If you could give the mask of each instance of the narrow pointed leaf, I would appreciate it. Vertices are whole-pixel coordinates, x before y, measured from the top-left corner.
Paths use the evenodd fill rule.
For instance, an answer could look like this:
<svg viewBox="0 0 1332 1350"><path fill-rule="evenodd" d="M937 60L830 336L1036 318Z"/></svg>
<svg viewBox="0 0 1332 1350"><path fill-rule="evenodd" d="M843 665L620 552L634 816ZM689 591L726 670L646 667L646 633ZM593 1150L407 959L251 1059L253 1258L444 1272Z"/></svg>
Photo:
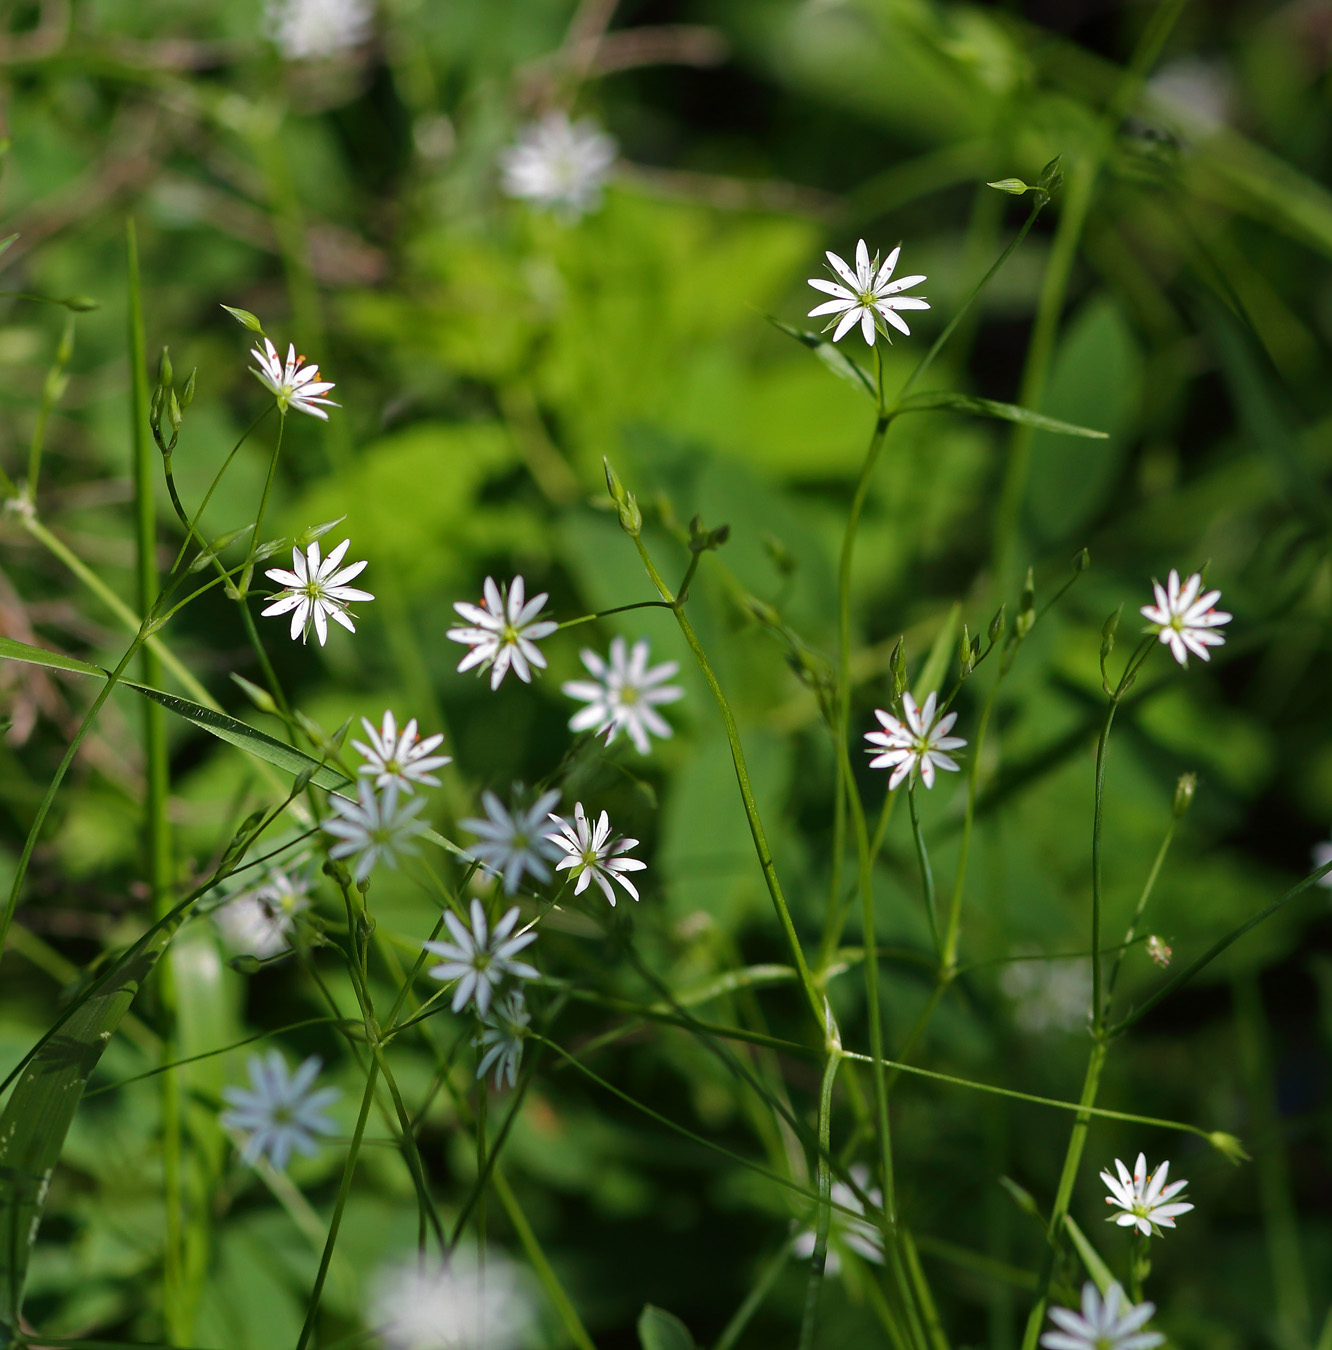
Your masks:
<svg viewBox="0 0 1332 1350"><path fill-rule="evenodd" d="M110 673L98 666L6 637L0 637L0 656L32 664L106 679Z"/></svg>
<svg viewBox="0 0 1332 1350"><path fill-rule="evenodd" d="M1016 423L1049 432L1091 439L1107 439L1107 432L1076 425L1045 416L1015 405L952 391L927 391L909 396L897 405L897 412L914 412L944 410L954 410Z"/></svg>
<svg viewBox="0 0 1332 1350"><path fill-rule="evenodd" d="M768 316L774 326L812 351L836 375L859 388L873 400L877 401L877 394L873 380L861 367L844 352L820 334L794 328L775 318Z"/></svg>

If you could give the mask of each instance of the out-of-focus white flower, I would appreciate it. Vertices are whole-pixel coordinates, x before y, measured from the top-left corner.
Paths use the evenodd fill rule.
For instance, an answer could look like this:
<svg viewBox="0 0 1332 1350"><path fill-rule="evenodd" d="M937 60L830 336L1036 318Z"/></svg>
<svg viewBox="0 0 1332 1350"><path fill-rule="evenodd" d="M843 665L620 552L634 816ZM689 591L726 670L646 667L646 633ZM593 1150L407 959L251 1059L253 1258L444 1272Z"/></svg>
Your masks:
<svg viewBox="0 0 1332 1350"><path fill-rule="evenodd" d="M260 366L251 372L275 395L280 412L284 417L289 407L323 420L329 420L324 408L341 406L323 396L335 386L332 382L320 381L318 364L305 364L306 357L297 355L294 345L290 343L285 365L281 360L272 342L265 336L263 352L257 348L250 351Z"/></svg>
<svg viewBox="0 0 1332 1350"><path fill-rule="evenodd" d="M422 739L418 737L417 721L413 717L399 734L393 711L386 709L379 729L363 717L362 722L370 743L352 741L352 745L366 759L358 773L372 777L376 787L383 788L393 784L405 793L411 793L414 785L439 786L439 781L430 771L451 763L451 756L430 754L444 740L441 733Z"/></svg>
<svg viewBox="0 0 1332 1350"><path fill-rule="evenodd" d="M557 212L561 217L571 220L599 206L602 190L617 155L617 143L592 120L585 118L573 123L563 111L553 111L522 129L516 143L500 156L502 190L508 195Z"/></svg>
<svg viewBox="0 0 1332 1350"><path fill-rule="evenodd" d="M1092 982L1087 962L1070 960L1017 959L1005 966L999 977L1000 989L1014 1004L1014 1021L1020 1030L1033 1034L1041 1034L1051 1030L1072 1030L1085 1025L1092 994Z"/></svg>
<svg viewBox="0 0 1332 1350"><path fill-rule="evenodd" d="M267 0L265 18L269 35L283 57L290 61L325 59L365 44L371 36L375 8L366 0Z"/></svg>
<svg viewBox="0 0 1332 1350"><path fill-rule="evenodd" d="M418 817L425 806L425 798L411 797L399 802L399 789L393 783L378 792L365 777L357 782L358 802L337 796L329 798L335 814L323 822L323 830L340 841L329 849L330 857L338 859L353 857L352 874L356 882L364 882L381 859L391 868L397 868L400 857L414 855L419 852L413 839L428 827Z"/></svg>
<svg viewBox="0 0 1332 1350"><path fill-rule="evenodd" d="M1312 850L1312 865L1314 870L1325 866L1332 861L1332 842L1322 842L1315 845ZM1332 872L1329 872L1319 879L1316 884L1325 887L1332 888Z"/></svg>
<svg viewBox="0 0 1332 1350"><path fill-rule="evenodd" d="M559 828L559 833L550 833L549 838L568 854L556 864L556 870L570 870L571 877L576 878L575 895L581 894L591 881L595 881L613 908L617 902L611 882L618 882L636 901L640 898L637 889L622 873L645 869L646 863L622 855L638 844L639 840L612 835L607 813L603 810L594 828L588 823L581 801L575 805L575 818L572 824L554 813L549 817Z"/></svg>
<svg viewBox="0 0 1332 1350"><path fill-rule="evenodd" d="M538 620L537 616L549 597L543 592L526 601L523 576L516 576L511 583L500 587L488 576L483 584L483 603L479 606L464 602L455 602L454 609L468 624L451 629L445 635L451 640L468 645L474 649L458 664L459 673L477 665L483 671L491 669L491 689L496 689L510 667L525 684L531 682L531 666L544 669L548 662L534 643L556 631L558 623L548 620Z"/></svg>
<svg viewBox="0 0 1332 1350"><path fill-rule="evenodd" d="M1166 587L1153 583L1155 604L1142 607L1140 613L1150 621L1147 631L1157 633L1160 641L1169 645L1174 657L1181 666L1187 666L1188 655L1191 651L1205 661L1210 659L1208 647L1223 645L1225 637L1214 630L1230 621L1232 616L1213 607L1221 592L1215 589L1201 594L1202 574L1194 573L1182 585L1177 570L1171 569Z"/></svg>
<svg viewBox="0 0 1332 1350"><path fill-rule="evenodd" d="M355 625L347 607L348 603L374 600L372 594L345 584L361 573L368 564L363 560L338 570L351 541L345 540L321 561L319 542L315 540L310 543L305 553L293 546L293 569L267 569L265 575L285 588L260 612L263 617L292 613L290 636L293 642L299 635L304 643L312 625L315 629L321 646L326 643L330 618L351 632L355 633Z"/></svg>
<svg viewBox="0 0 1332 1350"><path fill-rule="evenodd" d="M312 1089L321 1067L321 1060L314 1056L307 1058L292 1075L281 1052L274 1048L266 1056L252 1055L247 1064L252 1090L226 1086L222 1093L231 1106L220 1117L221 1124L248 1134L241 1158L250 1165L266 1155L277 1170L285 1170L293 1150L312 1157L317 1151L316 1136L334 1133L336 1126L321 1113L342 1095L337 1088Z"/></svg>
<svg viewBox="0 0 1332 1350"><path fill-rule="evenodd" d="M926 699L923 707L918 707L910 692L903 694L904 722L883 710L875 709L875 715L884 729L864 734L872 748L866 752L876 756L870 762L870 768L893 767L888 790L893 790L917 767L926 788L933 788L936 767L956 772L959 766L944 752L965 746L965 739L947 736L957 718L957 713L949 713L935 721L937 695L932 692Z"/></svg>
<svg viewBox="0 0 1332 1350"><path fill-rule="evenodd" d="M497 1090L501 1089L506 1076L510 1087L514 1086L523 1050L523 1043L530 1018L521 987L516 987L498 1000L483 1018L483 1029L473 1043L482 1053L476 1069L476 1079L482 1079L492 1065L496 1068L494 1084Z"/></svg>
<svg viewBox="0 0 1332 1350"><path fill-rule="evenodd" d="M447 1266L415 1255L382 1270L373 1285L368 1320L386 1350L514 1350L523 1342L534 1318L530 1296L514 1265L496 1251L487 1252L483 1268L469 1251L458 1249Z"/></svg>
<svg viewBox="0 0 1332 1350"><path fill-rule="evenodd" d="M536 939L536 931L529 930L510 936L520 917L520 910L514 905L490 931L480 899L473 898L470 905L471 931L449 910L443 918L454 941L425 941L424 949L445 959L440 964L430 968L429 975L441 981L457 980L451 1007L455 1014L474 998L478 1013L484 1017L489 1007L492 993L505 978L536 979L540 973L531 965L513 958Z"/></svg>
<svg viewBox="0 0 1332 1350"><path fill-rule="evenodd" d="M1134 1306L1129 1303L1118 1283L1111 1284L1103 1302L1094 1283L1088 1280L1082 1290L1081 1314L1067 1309L1055 1307L1050 1309L1050 1317L1058 1329L1043 1333L1039 1344L1047 1350L1152 1350L1164 1342L1165 1336L1140 1330L1155 1312L1155 1305L1147 1302Z"/></svg>
<svg viewBox="0 0 1332 1350"><path fill-rule="evenodd" d="M1166 1185L1170 1162L1163 1162L1155 1172L1148 1174L1144 1153L1139 1153L1132 1175L1119 1159L1114 1160L1118 1177L1104 1170L1099 1175L1110 1192L1105 1202L1124 1211L1109 1220L1120 1226L1134 1226L1145 1236L1161 1236L1158 1225L1175 1228L1175 1218L1194 1209L1193 1204L1185 1202L1173 1202L1173 1198L1184 1190L1188 1181L1182 1180Z"/></svg>
<svg viewBox="0 0 1332 1350"><path fill-rule="evenodd" d="M665 738L672 736L672 729L656 710L656 705L674 701L683 696L683 688L661 684L678 671L678 662L670 661L648 668L649 644L646 638L638 640L629 654L623 637L612 639L608 661L586 648L579 655L595 681L570 681L561 686L565 695L589 704L571 718L570 727L573 731L593 730L598 734L605 732L608 745L623 728L641 754L647 754L650 748L649 733Z"/></svg>
<svg viewBox="0 0 1332 1350"><path fill-rule="evenodd" d="M820 278L810 279L807 284L835 298L818 305L809 312L809 317L831 316L824 331L833 330L833 342L839 341L859 320L864 340L872 346L878 331L891 341L886 325L890 324L907 336L910 329L898 310L926 310L931 307L923 298L904 296L901 292L926 280L924 274L891 279L900 251L900 246L893 249L880 266L878 254L871 260L863 238L856 248L856 269L854 273L841 257L827 250L826 255L832 271L845 284Z"/></svg>
<svg viewBox="0 0 1332 1350"><path fill-rule="evenodd" d="M264 961L288 949L296 915L309 908L309 878L303 875L293 877L276 868L269 873L265 881L256 888L240 893L213 912L213 917L227 946L237 955L250 955Z"/></svg>
<svg viewBox="0 0 1332 1350"><path fill-rule="evenodd" d="M1180 131L1201 140L1222 129L1231 118L1234 102L1234 82L1228 70L1221 63L1193 56L1185 56L1162 65L1146 83L1145 94Z"/></svg>
<svg viewBox="0 0 1332 1350"><path fill-rule="evenodd" d="M521 806L522 786L516 784L512 811L508 810L494 793L487 790L481 795L486 817L460 820L461 826L480 837L467 851L467 855L480 861L485 868L502 876L505 893L512 895L519 889L525 871L538 881L545 882L551 878L550 864L561 856L560 850L547 836L551 808L558 804L560 793L552 790L541 794L527 807Z"/></svg>
<svg viewBox="0 0 1332 1350"><path fill-rule="evenodd" d="M831 1211L825 1273L836 1276L841 1268L841 1258L836 1248L843 1246L855 1252L863 1258L879 1264L884 1262L882 1234L876 1226L864 1217L864 1205L854 1189L844 1182L834 1180L829 1197L834 1207ZM865 1165L855 1164L849 1172L858 1187L866 1194L873 1205L881 1209L883 1202L881 1188L869 1186L870 1176ZM793 1243L793 1253L798 1259L809 1260L813 1255L816 1243L816 1231L812 1227L799 1233Z"/></svg>

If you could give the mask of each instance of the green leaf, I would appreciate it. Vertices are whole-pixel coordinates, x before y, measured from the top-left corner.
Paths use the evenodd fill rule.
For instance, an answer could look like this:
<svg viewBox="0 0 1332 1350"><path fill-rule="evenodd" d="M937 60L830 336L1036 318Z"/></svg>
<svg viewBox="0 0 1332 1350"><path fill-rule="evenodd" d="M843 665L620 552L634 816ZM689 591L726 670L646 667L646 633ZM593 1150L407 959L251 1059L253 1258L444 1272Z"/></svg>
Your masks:
<svg viewBox="0 0 1332 1350"><path fill-rule="evenodd" d="M939 690L948 669L955 645L961 614L961 602L954 602L938 633L912 691L921 703L930 692Z"/></svg>
<svg viewBox="0 0 1332 1350"><path fill-rule="evenodd" d="M767 316L774 326L814 352L823 363L836 375L859 388L877 403L877 392L873 381L863 369L840 349L821 335L792 327L771 316Z"/></svg>
<svg viewBox="0 0 1332 1350"><path fill-rule="evenodd" d="M222 305L221 307L246 328L262 335L263 331L260 321L254 314L243 309Z"/></svg>
<svg viewBox="0 0 1332 1350"><path fill-rule="evenodd" d="M108 678L109 672L95 665L27 644L8 637L0 637L0 656L40 666L94 676L104 679Z"/></svg>
<svg viewBox="0 0 1332 1350"><path fill-rule="evenodd" d="M896 412L914 412L940 410L955 410L1031 426L1039 430L1092 439L1106 439L1106 432L1080 426L1050 418L1015 405L950 391L927 391L909 396L897 405Z"/></svg>
<svg viewBox="0 0 1332 1350"><path fill-rule="evenodd" d="M644 1307L637 1324L638 1333L642 1350L696 1350L695 1341L683 1322L668 1312L649 1304Z"/></svg>
<svg viewBox="0 0 1332 1350"><path fill-rule="evenodd" d="M1084 1265L1096 1284L1100 1292L1104 1296L1115 1279L1111 1271L1072 1218L1066 1214L1065 1225Z"/></svg>
<svg viewBox="0 0 1332 1350"><path fill-rule="evenodd" d="M2 254L20 237L18 233L14 233L0 241L0 254ZM3 143L7 146L7 142Z"/></svg>

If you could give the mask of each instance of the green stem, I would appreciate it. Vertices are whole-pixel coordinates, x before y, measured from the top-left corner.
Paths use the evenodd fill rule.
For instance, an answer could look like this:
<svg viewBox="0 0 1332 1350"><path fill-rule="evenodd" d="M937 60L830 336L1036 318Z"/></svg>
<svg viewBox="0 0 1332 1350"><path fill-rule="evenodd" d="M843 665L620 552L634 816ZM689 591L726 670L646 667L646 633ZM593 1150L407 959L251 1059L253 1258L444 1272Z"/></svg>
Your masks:
<svg viewBox="0 0 1332 1350"><path fill-rule="evenodd" d="M46 376L30 445L25 495L29 503L36 502L46 427L50 414L62 394L66 384L65 370L72 355L75 329L75 314L69 313L66 317L63 331L55 359Z"/></svg>
<svg viewBox="0 0 1332 1350"><path fill-rule="evenodd" d="M835 1079L842 1058L839 1046L830 1043L823 1074L819 1102L817 1176L818 1205L814 1248L808 1282L798 1350L813 1350L817 1328L819 1303L824 1278L831 1216L831 1196L832 1170L830 1164L830 1141L832 1096Z"/></svg>
<svg viewBox="0 0 1332 1350"><path fill-rule="evenodd" d="M240 600L243 604L247 596L254 569L253 557L262 542L261 537L263 523L270 497L280 456L285 426L285 413L280 413L278 431L271 457L253 532L251 536L250 557L246 563L238 589Z"/></svg>
<svg viewBox="0 0 1332 1350"><path fill-rule="evenodd" d="M1109 1016L1109 1009L1123 960L1136 938L1138 926L1158 878L1178 825L1178 816L1172 816L1171 822L1163 839L1148 875L1128 927L1123 945L1116 954L1107 985L1105 1015Z"/></svg>
<svg viewBox="0 0 1332 1350"><path fill-rule="evenodd" d="M1044 1318L1057 1255L1064 1229L1064 1218L1067 1214L1091 1116L1086 1110L1080 1110L1072 1131L1047 1229L1047 1242L1036 1300L1029 1315L1022 1343L1022 1350L1035 1350ZM1080 1107L1086 1108L1094 1105L1107 1048L1105 1042L1097 1041L1092 1047L1080 1100Z"/></svg>
<svg viewBox="0 0 1332 1350"><path fill-rule="evenodd" d="M907 791L914 843L920 872L925 906L936 951L942 955L936 910L935 884L921 828L916 795L916 784L914 778L909 782Z"/></svg>
<svg viewBox="0 0 1332 1350"><path fill-rule="evenodd" d="M783 1273L790 1258L791 1247L789 1242L783 1244L769 1261L751 1287L745 1298L714 1344L713 1350L731 1350Z"/></svg>

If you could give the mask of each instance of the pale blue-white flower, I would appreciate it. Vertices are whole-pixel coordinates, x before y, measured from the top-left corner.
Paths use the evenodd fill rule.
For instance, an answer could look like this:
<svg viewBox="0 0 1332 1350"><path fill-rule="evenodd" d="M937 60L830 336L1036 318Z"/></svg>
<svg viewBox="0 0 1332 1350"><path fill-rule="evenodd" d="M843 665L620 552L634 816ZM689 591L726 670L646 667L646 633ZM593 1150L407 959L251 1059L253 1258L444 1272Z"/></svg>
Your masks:
<svg viewBox="0 0 1332 1350"><path fill-rule="evenodd" d="M335 814L324 821L322 828L339 841L329 849L330 857L337 859L353 858L352 875L358 883L365 881L380 861L395 869L401 857L418 853L414 839L428 827L418 816L426 805L423 797L409 797L402 801L395 782L378 792L366 777L357 782L358 802L335 795L329 799Z"/></svg>
<svg viewBox="0 0 1332 1350"><path fill-rule="evenodd" d="M572 123L566 113L555 110L523 128L516 143L500 156L502 190L508 195L554 211L565 219L573 219L593 209L600 202L601 192L617 154L616 142L589 118Z"/></svg>
<svg viewBox="0 0 1332 1350"><path fill-rule="evenodd" d="M523 1045L530 1019L522 987L516 987L495 1002L482 1019L482 1030L473 1042L480 1053L476 1071L476 1079L482 1079L491 1067L495 1068L494 1088L501 1089L506 1078L510 1087L514 1086L523 1051Z"/></svg>
<svg viewBox="0 0 1332 1350"><path fill-rule="evenodd" d="M266 1055L251 1055L247 1065L252 1088L225 1087L222 1093L231 1106L220 1117L221 1124L248 1135L241 1154L244 1161L253 1164L265 1156L279 1172L285 1169L293 1151L312 1157L317 1151L317 1136L333 1134L336 1127L322 1112L342 1095L337 1088L313 1089L322 1064L317 1056L308 1057L292 1074L282 1053L274 1048Z"/></svg>
<svg viewBox="0 0 1332 1350"><path fill-rule="evenodd" d="M569 724L573 731L591 730L598 734L605 733L607 745L624 729L640 753L647 754L650 748L649 734L664 738L672 736L672 729L656 710L656 706L682 698L683 688L661 684L678 671L678 663L672 660L649 668L649 641L639 639L630 653L622 636L611 641L608 660L585 648L579 655L594 680L566 682L562 687L566 695L589 704L574 715Z"/></svg>
<svg viewBox="0 0 1332 1350"><path fill-rule="evenodd" d="M493 992L506 978L535 979L540 973L529 964L514 958L537 938L535 931L529 929L511 936L520 916L518 907L514 906L506 912L492 930L488 926L484 908L479 899L473 898L470 905L471 930L453 913L447 910L443 918L453 941L426 941L423 945L426 951L444 958L440 964L428 969L431 976L442 981L457 980L452 999L452 1011L458 1012L473 999L478 1013L484 1016L488 1010Z"/></svg>
<svg viewBox="0 0 1332 1350"><path fill-rule="evenodd" d="M297 916L309 908L310 879L306 873L289 874L281 869L273 869L259 886L236 895L212 913L227 946L234 952L266 960L288 949Z"/></svg>
<svg viewBox="0 0 1332 1350"><path fill-rule="evenodd" d="M1128 1302L1121 1287L1116 1283L1111 1283L1103 1301L1093 1281L1087 1281L1082 1289L1081 1313L1058 1307L1050 1308L1050 1317L1058 1329L1044 1332L1039 1344L1047 1350L1153 1350L1165 1341L1163 1334L1141 1330L1155 1312L1155 1305L1147 1302L1134 1306Z"/></svg>
<svg viewBox="0 0 1332 1350"><path fill-rule="evenodd" d="M466 855L477 860L488 870L502 876L505 893L512 895L517 891L526 872L539 882L548 881L552 875L549 864L561 857L560 849L547 837L550 809L558 804L560 793L553 790L541 794L527 807L521 805L522 794L521 785L515 785L513 810L507 809L496 795L488 790L481 795L486 818L470 818L460 821L461 826L479 837L468 849Z"/></svg>

